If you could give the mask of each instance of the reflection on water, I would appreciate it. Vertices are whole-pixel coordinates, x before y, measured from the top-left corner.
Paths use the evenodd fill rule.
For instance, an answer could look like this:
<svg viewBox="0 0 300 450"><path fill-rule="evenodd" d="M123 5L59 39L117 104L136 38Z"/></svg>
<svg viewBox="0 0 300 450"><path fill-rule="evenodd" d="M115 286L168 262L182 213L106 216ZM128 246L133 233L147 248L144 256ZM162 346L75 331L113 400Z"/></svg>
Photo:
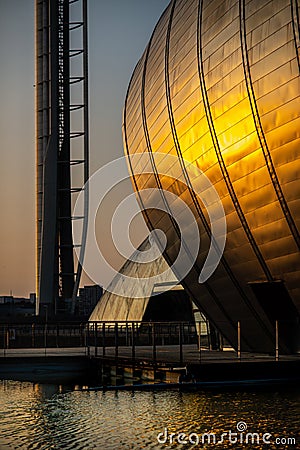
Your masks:
<svg viewBox="0 0 300 450"><path fill-rule="evenodd" d="M294 388L290 390L249 391L209 392L150 391L142 392L103 392L71 390L53 385L41 385L24 382L0 381L0 449L67 449L80 450L100 449L185 448L251 448L299 448L300 389ZM178 443L178 433L183 432L189 437L191 432L201 436L206 432L215 433L219 439L222 433L231 430L236 433L236 424L241 421L247 423L247 432L270 433L272 442L277 438L296 438L296 446L270 444L266 447L261 444L239 445L224 441L218 445L213 443L202 445ZM158 443L157 434L164 431L166 427L169 434L175 432L175 443ZM160 441L164 440L163 434Z"/></svg>

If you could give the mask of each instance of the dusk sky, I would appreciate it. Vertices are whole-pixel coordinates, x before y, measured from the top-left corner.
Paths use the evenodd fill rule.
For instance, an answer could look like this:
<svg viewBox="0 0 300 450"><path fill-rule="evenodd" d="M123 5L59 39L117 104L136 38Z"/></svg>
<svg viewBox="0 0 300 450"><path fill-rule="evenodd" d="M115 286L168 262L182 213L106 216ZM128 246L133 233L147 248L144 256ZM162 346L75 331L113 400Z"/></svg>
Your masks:
<svg viewBox="0 0 300 450"><path fill-rule="evenodd" d="M0 225L0 246L1 250L0 273L0 295L7 295L11 292L16 296L26 296L35 290L35 126L34 93L34 0L0 0L0 96L1 100L0 113L0 178L1 182L0 199L1 220ZM91 173L109 161L123 155L121 127L124 99L131 74L147 43L157 20L169 2L168 0L89 0L89 79L90 101L90 169Z"/></svg>

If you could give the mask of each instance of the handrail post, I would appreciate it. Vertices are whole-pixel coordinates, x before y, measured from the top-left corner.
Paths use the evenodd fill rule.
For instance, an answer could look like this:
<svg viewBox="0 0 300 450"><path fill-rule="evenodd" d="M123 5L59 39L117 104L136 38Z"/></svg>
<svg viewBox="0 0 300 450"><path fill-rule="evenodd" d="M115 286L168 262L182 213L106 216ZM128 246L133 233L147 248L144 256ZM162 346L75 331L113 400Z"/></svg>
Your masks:
<svg viewBox="0 0 300 450"><path fill-rule="evenodd" d="M46 348L47 350L47 322L45 322L44 329L44 347L45 357L47 353L47 352Z"/></svg>
<svg viewBox="0 0 300 450"><path fill-rule="evenodd" d="M115 322L115 357L117 360L118 356L118 322Z"/></svg>
<svg viewBox="0 0 300 450"><path fill-rule="evenodd" d="M275 323L275 360L278 361L279 361L279 333L278 324L278 320L276 320Z"/></svg>
<svg viewBox="0 0 300 450"><path fill-rule="evenodd" d="M135 358L135 322L132 322L131 336L132 338L132 359L134 362Z"/></svg>
<svg viewBox="0 0 300 450"><path fill-rule="evenodd" d="M105 340L105 322L103 322L102 327L102 355L104 358L106 353Z"/></svg>
<svg viewBox="0 0 300 450"><path fill-rule="evenodd" d="M153 361L156 362L156 347L155 330L155 323L152 323L152 345Z"/></svg>
<svg viewBox="0 0 300 450"><path fill-rule="evenodd" d="M199 355L199 362L201 362L201 322L199 322L198 325L198 339Z"/></svg>
<svg viewBox="0 0 300 450"><path fill-rule="evenodd" d="M6 355L6 348L7 332L7 327L5 324L3 327L3 352L5 358Z"/></svg>
<svg viewBox="0 0 300 450"><path fill-rule="evenodd" d="M183 362L183 325L181 321L179 324L179 355L180 363L182 366Z"/></svg>
<svg viewBox="0 0 300 450"><path fill-rule="evenodd" d="M90 323L88 322L86 330L86 335L85 333L86 338L86 342L87 354L89 358L90 356L90 341L89 337L90 331Z"/></svg>
<svg viewBox="0 0 300 450"><path fill-rule="evenodd" d="M94 355L96 358L98 354L97 341L97 335L98 323L96 322L94 322L94 349L95 347L94 351Z"/></svg>
<svg viewBox="0 0 300 450"><path fill-rule="evenodd" d="M31 339L32 337L31 343L33 349L35 346L35 325L36 324L32 323L31 330Z"/></svg>
<svg viewBox="0 0 300 450"><path fill-rule="evenodd" d="M237 355L239 359L240 361L241 359L241 324L239 320L238 322L238 348Z"/></svg>

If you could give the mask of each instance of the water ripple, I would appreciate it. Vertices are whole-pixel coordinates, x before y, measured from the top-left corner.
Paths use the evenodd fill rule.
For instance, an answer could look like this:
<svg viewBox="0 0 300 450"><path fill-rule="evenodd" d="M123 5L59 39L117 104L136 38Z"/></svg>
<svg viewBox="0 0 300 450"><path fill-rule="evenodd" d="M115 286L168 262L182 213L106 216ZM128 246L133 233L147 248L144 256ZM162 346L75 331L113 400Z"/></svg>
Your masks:
<svg viewBox="0 0 300 450"><path fill-rule="evenodd" d="M0 381L0 449L35 450L63 449L68 450L97 450L140 449L205 448L191 444L187 445L169 441L165 444L158 444L157 435L167 429L169 434L182 432L186 434L195 433L199 435L210 432L219 436L229 430L236 431L236 423L244 420L250 432L271 433L273 438L292 437L299 439L298 431L300 411L299 407L300 393L299 389L279 391L245 392L204 392L184 393L176 391L146 392L115 392L71 391L63 393L61 387L50 385L40 385L29 383L20 383L12 381ZM289 446L270 444L269 449L287 448ZM224 442L219 448L232 448L232 444ZM250 449L263 448L253 443ZM207 448L215 448L213 444L205 444ZM233 448L245 448L241 445Z"/></svg>

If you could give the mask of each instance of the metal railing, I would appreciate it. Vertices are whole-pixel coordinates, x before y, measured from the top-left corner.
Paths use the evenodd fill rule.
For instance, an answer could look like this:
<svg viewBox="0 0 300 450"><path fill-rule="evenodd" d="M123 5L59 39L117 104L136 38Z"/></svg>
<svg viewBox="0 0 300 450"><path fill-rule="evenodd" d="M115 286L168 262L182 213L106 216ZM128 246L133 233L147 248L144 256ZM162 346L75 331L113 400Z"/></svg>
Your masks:
<svg viewBox="0 0 300 450"><path fill-rule="evenodd" d="M116 359L120 357L120 349L122 349L122 357L133 360L139 357L148 360L157 361L158 353L164 353L164 357L167 358L167 349L171 354L179 353L179 361L183 363L183 351L184 347L193 345L196 349L198 342L197 326L195 323L183 322L142 322L128 321L126 322L90 322L87 331L87 343L89 355L92 348L94 356L108 357ZM209 346L209 340L207 335L203 337L203 345ZM178 352L173 349L178 348Z"/></svg>
<svg viewBox="0 0 300 450"><path fill-rule="evenodd" d="M86 347L86 323L48 323L46 322L42 324L13 324L0 324L0 340L3 350L22 348L26 349L33 348L57 348L80 347Z"/></svg>
<svg viewBox="0 0 300 450"><path fill-rule="evenodd" d="M119 322L111 321L99 322L77 323L73 322L55 323L48 322L36 324L0 324L0 347L2 342L3 356L7 356L17 349L41 349L46 356L50 349L75 349L82 350L81 354L96 357L117 359L122 358L133 360L140 359L156 362L174 360L180 363L187 361L200 361L204 358L234 358L238 360L246 359L248 352L244 351L241 345L243 328L241 322L237 322L236 329L236 351L222 339L219 350L230 350L216 353L212 351L212 344L209 333L205 332L202 322L151 322L129 321ZM274 324L274 346L269 355L279 361L281 348L280 341L281 324L277 320Z"/></svg>

